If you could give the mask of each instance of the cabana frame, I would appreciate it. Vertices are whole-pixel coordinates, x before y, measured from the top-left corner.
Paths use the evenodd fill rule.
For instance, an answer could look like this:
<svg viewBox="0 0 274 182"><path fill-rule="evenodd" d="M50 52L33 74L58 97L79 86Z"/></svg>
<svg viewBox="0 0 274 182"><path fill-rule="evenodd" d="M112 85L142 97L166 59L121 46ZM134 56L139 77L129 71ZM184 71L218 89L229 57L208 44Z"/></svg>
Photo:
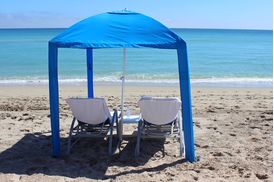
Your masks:
<svg viewBox="0 0 274 182"><path fill-rule="evenodd" d="M187 48L186 44L182 39L158 22L141 14L133 12L129 12L125 10L123 13L110 13L107 15L101 14L96 16L111 16L123 14L132 14L132 16L136 15L138 19L142 16L141 18L148 19L158 26L165 31L170 31L169 34L175 37L175 41L170 43L161 43L155 41L155 45L152 41L146 44L137 43L119 42L106 44L98 43L87 43L86 41L80 42L76 42L72 40L62 39L69 29L74 29L76 24L68 29L49 42L48 63L50 107L51 128L52 136L52 154L55 158L61 156L60 141L59 110L59 100L58 77L58 48L77 48L86 49L87 65L87 90L89 99L94 97L93 82L93 49L104 48L139 48L146 47L164 49L176 49L177 51L180 91L182 106L182 117L184 133L185 151L185 157L187 161L194 162L196 161L194 146L194 138L192 114L191 92L189 68L189 64L187 54ZM83 20L79 23L83 24ZM95 16L89 18L95 18Z"/></svg>

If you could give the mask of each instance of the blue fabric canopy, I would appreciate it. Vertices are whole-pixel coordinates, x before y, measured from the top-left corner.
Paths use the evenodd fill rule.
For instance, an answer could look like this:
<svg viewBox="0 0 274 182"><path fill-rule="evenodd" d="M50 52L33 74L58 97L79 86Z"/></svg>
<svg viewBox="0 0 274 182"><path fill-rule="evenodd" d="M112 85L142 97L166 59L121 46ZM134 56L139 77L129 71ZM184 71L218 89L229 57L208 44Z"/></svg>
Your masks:
<svg viewBox="0 0 274 182"><path fill-rule="evenodd" d="M124 10L123 11L109 12L90 17L79 22L72 26L50 41L53 44L59 47L84 48L131 48L139 48L144 47L168 49L175 49L184 42L179 36L174 33L169 29L162 24L155 20L149 17L142 14L130 11Z"/></svg>
<svg viewBox="0 0 274 182"><path fill-rule="evenodd" d="M50 104L53 156L59 157L61 152L60 147L59 118L58 64L58 48L81 48L87 50L87 73L88 97L93 97L93 49L102 48L146 48L177 49L180 87L180 91L182 104L182 110L184 134L185 146L185 156L187 161L193 162L196 160L194 146L194 137L192 115L191 94L189 70L189 65L187 57L187 50L185 41L169 29L157 21L149 17L142 14L126 10L110 12L90 17L79 22L64 31L53 39L49 41L49 84Z"/></svg>

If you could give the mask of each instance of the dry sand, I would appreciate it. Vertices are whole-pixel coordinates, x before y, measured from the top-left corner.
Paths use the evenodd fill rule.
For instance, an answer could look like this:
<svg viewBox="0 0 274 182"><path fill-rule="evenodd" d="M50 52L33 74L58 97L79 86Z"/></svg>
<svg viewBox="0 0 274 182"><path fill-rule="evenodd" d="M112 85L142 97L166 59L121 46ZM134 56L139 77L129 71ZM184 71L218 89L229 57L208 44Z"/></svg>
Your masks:
<svg viewBox="0 0 274 182"><path fill-rule="evenodd" d="M126 138L122 146L121 152L109 159L107 155L107 142L103 140L85 139L74 147L70 156L63 155L58 159L50 157L51 143L48 98L48 88L43 86L35 87L19 86L15 87L9 86L0 88L0 119L1 123L0 142L0 181L94 181L98 180L109 181L262 181L272 181L273 177L272 167L273 163L272 139L273 118L272 89L227 89L205 88L194 88L192 92L193 96L193 109L196 155L200 160L195 163L189 163L179 158L179 144L175 139L143 141L141 145L141 155L138 160L134 159L135 138ZM73 96L86 96L85 88L79 86L74 88L67 86L60 86L60 122L62 150L65 150L67 133L71 120L71 113L64 99ZM178 96L178 88L141 87L130 86L126 88L126 106L130 107L133 113L139 113L135 103L141 95L165 96ZM115 86L97 86L95 91L96 96L103 96L107 98L107 102L110 107L119 107L120 101L120 88ZM132 133L137 125L130 125L125 128L127 132Z"/></svg>

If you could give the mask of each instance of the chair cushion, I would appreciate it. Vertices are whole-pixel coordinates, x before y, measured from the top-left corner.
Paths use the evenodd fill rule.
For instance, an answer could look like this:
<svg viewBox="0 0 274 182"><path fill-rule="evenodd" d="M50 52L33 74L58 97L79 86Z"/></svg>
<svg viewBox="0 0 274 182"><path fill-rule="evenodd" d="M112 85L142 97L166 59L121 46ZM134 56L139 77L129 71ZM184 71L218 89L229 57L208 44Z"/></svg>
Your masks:
<svg viewBox="0 0 274 182"><path fill-rule="evenodd" d="M93 124L94 125L100 124L104 122L108 119L112 119L108 108L104 98L70 98L66 100L70 107L74 117L79 121L89 124Z"/></svg>
<svg viewBox="0 0 274 182"><path fill-rule="evenodd" d="M155 125L163 125L168 124L175 120L177 117L179 113L181 107L181 103L179 99L177 98L168 98L144 97L139 100L138 104L140 108L141 113L141 117L147 122L151 123Z"/></svg>

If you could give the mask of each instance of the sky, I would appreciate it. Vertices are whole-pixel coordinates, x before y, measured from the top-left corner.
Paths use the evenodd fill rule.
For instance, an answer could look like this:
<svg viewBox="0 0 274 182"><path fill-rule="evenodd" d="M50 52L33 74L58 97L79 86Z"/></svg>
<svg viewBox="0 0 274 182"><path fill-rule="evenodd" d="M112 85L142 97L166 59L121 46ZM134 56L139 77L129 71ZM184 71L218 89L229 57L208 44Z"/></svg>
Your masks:
<svg viewBox="0 0 274 182"><path fill-rule="evenodd" d="M145 14L154 18L171 28L201 28L234 29L273 29L273 7L272 0L168 0L99 0L0 0L0 28L66 28L79 21L86 18L97 14L126 8L130 10Z"/></svg>

